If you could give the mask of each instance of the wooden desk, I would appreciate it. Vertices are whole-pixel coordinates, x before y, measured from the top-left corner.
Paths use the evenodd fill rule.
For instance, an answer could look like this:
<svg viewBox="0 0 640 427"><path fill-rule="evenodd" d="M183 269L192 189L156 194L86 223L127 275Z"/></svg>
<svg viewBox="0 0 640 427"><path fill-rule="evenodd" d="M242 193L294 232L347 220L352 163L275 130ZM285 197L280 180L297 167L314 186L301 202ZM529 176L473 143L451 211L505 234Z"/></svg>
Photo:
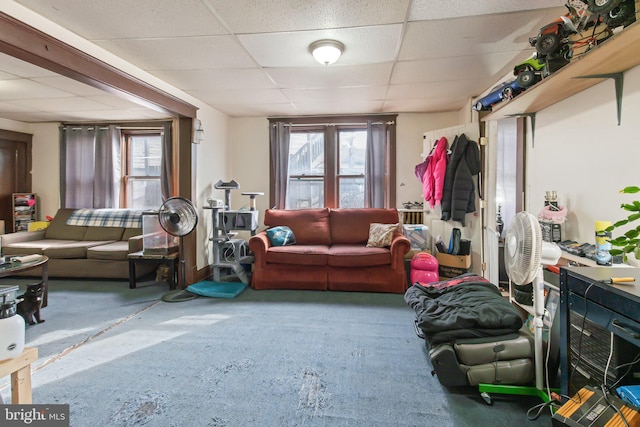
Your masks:
<svg viewBox="0 0 640 427"><path fill-rule="evenodd" d="M12 404L32 404L31 371L31 364L38 359L38 349L33 347L27 347L20 356L0 362L0 377L8 375L11 375L11 382Z"/></svg>

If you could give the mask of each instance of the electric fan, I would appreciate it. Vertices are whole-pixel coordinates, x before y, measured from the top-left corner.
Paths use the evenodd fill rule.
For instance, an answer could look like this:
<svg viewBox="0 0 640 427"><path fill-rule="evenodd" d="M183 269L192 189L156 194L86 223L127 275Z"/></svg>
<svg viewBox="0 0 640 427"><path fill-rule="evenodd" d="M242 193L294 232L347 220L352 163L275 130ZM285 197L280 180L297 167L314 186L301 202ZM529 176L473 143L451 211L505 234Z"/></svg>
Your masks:
<svg viewBox="0 0 640 427"><path fill-rule="evenodd" d="M527 212L519 212L514 217L506 232L504 256L505 269L511 283L518 285L524 285L532 283L533 293L534 356L535 376L535 388L516 386L507 386L503 389L492 387L492 391L503 392L507 394L536 395L546 400L550 399L544 391L543 340L542 336L544 309L544 282L542 265L555 265L562 254L558 245L542 241L542 235L539 223L535 216ZM483 398L488 399L483 393Z"/></svg>
<svg viewBox="0 0 640 427"><path fill-rule="evenodd" d="M179 251L181 270L181 288L183 291L186 287L185 280L185 266L183 238L194 230L197 225L198 219L197 211L192 202L182 197L171 197L163 203L158 212L158 218L160 226L169 234L180 238Z"/></svg>

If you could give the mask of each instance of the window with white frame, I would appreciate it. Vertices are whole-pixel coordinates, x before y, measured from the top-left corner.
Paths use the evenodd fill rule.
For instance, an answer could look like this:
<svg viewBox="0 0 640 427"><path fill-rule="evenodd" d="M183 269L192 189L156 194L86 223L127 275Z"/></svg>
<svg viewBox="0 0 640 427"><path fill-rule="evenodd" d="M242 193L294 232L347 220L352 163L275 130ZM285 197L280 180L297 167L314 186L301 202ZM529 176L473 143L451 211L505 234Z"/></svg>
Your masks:
<svg viewBox="0 0 640 427"><path fill-rule="evenodd" d="M160 180L162 160L162 136L160 131L152 131L136 132L131 131L123 133L125 155L123 157L126 163L122 169L123 173L124 197L124 207L134 209L158 209L162 203L161 184Z"/></svg>

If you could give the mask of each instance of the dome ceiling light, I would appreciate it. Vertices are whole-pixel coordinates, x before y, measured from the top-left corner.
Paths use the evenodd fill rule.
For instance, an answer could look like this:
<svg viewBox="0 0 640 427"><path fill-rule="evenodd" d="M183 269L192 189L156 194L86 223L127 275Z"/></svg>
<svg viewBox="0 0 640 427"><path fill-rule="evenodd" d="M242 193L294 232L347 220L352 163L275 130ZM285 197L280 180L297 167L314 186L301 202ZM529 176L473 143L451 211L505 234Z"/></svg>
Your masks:
<svg viewBox="0 0 640 427"><path fill-rule="evenodd" d="M328 40L319 40L314 42L309 46L309 50L318 63L327 66L336 62L344 51L345 47L341 42L333 40Z"/></svg>

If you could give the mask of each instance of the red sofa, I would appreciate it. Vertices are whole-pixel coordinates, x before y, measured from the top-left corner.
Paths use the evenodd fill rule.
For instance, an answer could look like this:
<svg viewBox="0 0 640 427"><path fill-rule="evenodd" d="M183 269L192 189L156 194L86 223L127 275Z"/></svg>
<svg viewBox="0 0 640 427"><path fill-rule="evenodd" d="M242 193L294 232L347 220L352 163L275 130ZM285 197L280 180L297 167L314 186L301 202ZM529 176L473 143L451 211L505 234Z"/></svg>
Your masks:
<svg viewBox="0 0 640 427"><path fill-rule="evenodd" d="M333 290L404 293L408 285L404 268L404 256L410 249L409 240L399 231L394 231L391 247L366 247L371 223L393 224L399 222L397 209L337 209L322 208L294 210L266 210L264 221L266 227L288 226L293 232L297 243L287 246L271 246L265 230L250 238L249 247L256 258L252 275L252 288L259 289Z"/></svg>

